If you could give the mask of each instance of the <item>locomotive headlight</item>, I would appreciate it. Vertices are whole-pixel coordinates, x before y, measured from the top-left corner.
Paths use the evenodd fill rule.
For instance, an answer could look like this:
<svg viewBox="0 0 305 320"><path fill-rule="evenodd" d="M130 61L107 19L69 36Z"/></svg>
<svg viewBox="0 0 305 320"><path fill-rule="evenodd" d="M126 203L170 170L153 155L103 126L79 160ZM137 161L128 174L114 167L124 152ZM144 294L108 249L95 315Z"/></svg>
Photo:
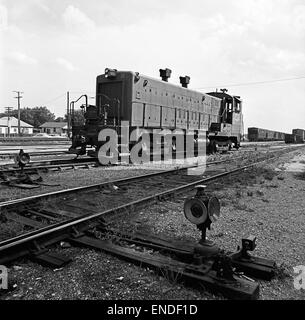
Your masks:
<svg viewBox="0 0 305 320"><path fill-rule="evenodd" d="M107 68L105 70L105 75L106 77L112 79L110 78L115 78L117 75L117 69L113 69Z"/></svg>

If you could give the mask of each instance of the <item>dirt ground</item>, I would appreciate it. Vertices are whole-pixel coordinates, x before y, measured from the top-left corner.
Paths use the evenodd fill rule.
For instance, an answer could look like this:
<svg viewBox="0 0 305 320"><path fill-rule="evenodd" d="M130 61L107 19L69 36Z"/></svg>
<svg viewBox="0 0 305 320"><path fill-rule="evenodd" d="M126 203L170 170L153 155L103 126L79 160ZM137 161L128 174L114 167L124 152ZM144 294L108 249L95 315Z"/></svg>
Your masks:
<svg viewBox="0 0 305 320"><path fill-rule="evenodd" d="M218 196L221 201L221 216L212 226L212 230L208 232L208 238L214 241L224 250L234 250L240 242L242 236L255 235L258 239L255 255L275 260L277 264L277 275L272 281L260 281L260 300L295 299L305 299L305 290L295 290L293 266L305 265L305 154L305 148L292 152L269 164L208 184L207 191ZM20 262L9 269L9 280L11 291L1 295L0 299L56 299L100 299L104 300L113 299L182 299L215 300L224 298L209 293L202 288L188 288L166 274L158 275L152 270L141 268L102 252L86 249L70 248L62 249L65 254L70 256L74 260L67 267L57 270L52 270L28 261ZM120 223L122 228L132 227L146 230L155 234L162 234L178 239L198 241L200 237L199 231L184 218L183 203L185 198L195 192L183 195L175 201L159 203L137 213Z"/></svg>

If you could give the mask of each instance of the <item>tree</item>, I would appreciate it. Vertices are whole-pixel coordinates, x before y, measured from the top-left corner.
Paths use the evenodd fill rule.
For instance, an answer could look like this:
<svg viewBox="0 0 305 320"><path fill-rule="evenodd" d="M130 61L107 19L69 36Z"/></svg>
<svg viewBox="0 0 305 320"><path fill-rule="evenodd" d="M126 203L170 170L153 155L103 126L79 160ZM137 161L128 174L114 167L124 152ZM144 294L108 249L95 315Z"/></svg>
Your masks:
<svg viewBox="0 0 305 320"><path fill-rule="evenodd" d="M57 117L55 120L55 122L65 122L66 121L64 117Z"/></svg>
<svg viewBox="0 0 305 320"><path fill-rule="evenodd" d="M55 117L56 116L52 113L50 111L47 107L41 107L28 108L24 108L20 110L20 119L25 122L32 125L36 128L37 128L44 123L50 121L54 121ZM18 118L18 110L15 109L10 112L10 116L14 116L12 117ZM7 113L3 115L7 116Z"/></svg>
<svg viewBox="0 0 305 320"><path fill-rule="evenodd" d="M82 111L83 110L75 110L74 113L74 122L76 123L83 124L85 120L84 115ZM65 114L65 120L67 123L67 114Z"/></svg>

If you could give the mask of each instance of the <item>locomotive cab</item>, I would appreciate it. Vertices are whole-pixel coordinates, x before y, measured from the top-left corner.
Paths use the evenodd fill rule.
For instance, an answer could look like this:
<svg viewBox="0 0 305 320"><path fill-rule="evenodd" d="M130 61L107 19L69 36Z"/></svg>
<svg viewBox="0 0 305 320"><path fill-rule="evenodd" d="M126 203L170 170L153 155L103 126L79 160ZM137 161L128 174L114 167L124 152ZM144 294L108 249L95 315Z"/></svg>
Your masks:
<svg viewBox="0 0 305 320"><path fill-rule="evenodd" d="M230 150L232 146L232 143L237 150L239 148L243 129L242 126L243 121L242 116L242 101L239 96L230 95L227 93L228 89L221 89L219 93L218 91L208 93L208 94L222 99L220 111L219 116L219 121L216 123L211 123L209 130L209 138L210 142L213 146L214 152L216 149L216 145L224 147L229 147Z"/></svg>

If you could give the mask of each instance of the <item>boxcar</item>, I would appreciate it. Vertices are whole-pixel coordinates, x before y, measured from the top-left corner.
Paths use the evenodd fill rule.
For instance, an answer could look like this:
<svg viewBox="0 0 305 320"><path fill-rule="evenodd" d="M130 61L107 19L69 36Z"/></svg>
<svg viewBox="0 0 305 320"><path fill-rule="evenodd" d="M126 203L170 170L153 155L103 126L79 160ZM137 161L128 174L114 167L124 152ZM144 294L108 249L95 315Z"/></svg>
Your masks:
<svg viewBox="0 0 305 320"><path fill-rule="evenodd" d="M248 137L249 141L284 141L285 135L285 133L281 132L274 131L260 128L253 127L249 127L248 130Z"/></svg>
<svg viewBox="0 0 305 320"><path fill-rule="evenodd" d="M298 143L304 143L305 141L305 130L301 129L293 129L292 132L292 134L296 135L296 139Z"/></svg>

